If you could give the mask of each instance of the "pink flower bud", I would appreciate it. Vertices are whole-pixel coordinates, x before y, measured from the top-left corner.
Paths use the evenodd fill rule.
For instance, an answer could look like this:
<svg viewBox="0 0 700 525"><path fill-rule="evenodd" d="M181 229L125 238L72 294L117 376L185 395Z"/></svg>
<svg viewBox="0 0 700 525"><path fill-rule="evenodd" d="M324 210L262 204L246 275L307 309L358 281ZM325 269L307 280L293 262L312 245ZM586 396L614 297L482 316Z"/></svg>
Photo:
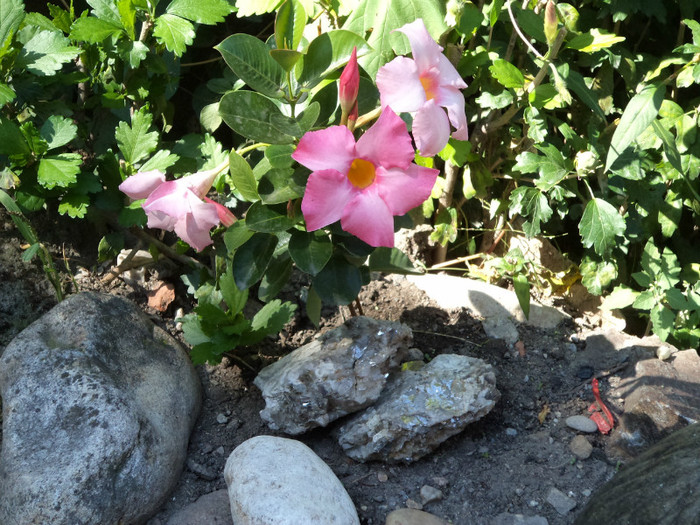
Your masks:
<svg viewBox="0 0 700 525"><path fill-rule="evenodd" d="M349 61L342 73L339 82L339 99L342 110L344 114L350 113L356 101L359 89L359 72L357 60L357 52L356 47L354 47Z"/></svg>

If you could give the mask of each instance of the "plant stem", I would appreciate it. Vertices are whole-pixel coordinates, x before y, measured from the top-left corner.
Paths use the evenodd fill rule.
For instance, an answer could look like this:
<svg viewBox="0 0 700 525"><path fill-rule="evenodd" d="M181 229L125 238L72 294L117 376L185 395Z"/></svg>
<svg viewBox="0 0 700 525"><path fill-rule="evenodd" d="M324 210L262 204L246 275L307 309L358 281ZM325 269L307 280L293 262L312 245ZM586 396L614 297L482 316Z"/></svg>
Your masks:
<svg viewBox="0 0 700 525"><path fill-rule="evenodd" d="M445 184L443 192L440 198L438 209L436 215L442 211L450 207L452 203L453 195L454 190L460 170L459 166L455 165L450 159L445 164ZM435 249L434 254L434 262L439 264L445 261L447 252L447 245L438 244Z"/></svg>
<svg viewBox="0 0 700 525"><path fill-rule="evenodd" d="M378 107L378 108L359 117L356 122L355 127L356 128L363 126L379 117L382 111L382 107Z"/></svg>

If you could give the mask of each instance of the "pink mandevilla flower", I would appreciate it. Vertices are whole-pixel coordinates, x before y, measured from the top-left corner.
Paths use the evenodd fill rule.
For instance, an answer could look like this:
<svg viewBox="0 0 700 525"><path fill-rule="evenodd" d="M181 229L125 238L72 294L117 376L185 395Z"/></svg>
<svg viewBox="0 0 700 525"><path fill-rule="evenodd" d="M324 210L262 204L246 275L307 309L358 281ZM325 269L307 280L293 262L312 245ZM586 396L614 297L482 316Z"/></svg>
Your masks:
<svg viewBox="0 0 700 525"><path fill-rule="evenodd" d="M464 98L460 90L468 87L454 67L442 53L442 48L431 38L421 18L417 20L398 29L408 37L411 47L413 58L397 57L378 70L376 81L380 94L382 108L388 106L398 113L405 112L414 114L412 130L416 145L421 155L429 157L435 155L447 144L450 134L450 122L455 127L454 138L467 141L468 137Z"/></svg>
<svg viewBox="0 0 700 525"><path fill-rule="evenodd" d="M405 123L388 107L383 112L375 124L356 141L346 126L334 126L304 134L292 156L296 161L312 170L301 205L308 231L313 231L340 220L342 228L372 246L394 247L394 215L402 215L421 204L429 197L439 171L413 164L414 152Z"/></svg>
<svg viewBox="0 0 700 525"><path fill-rule="evenodd" d="M226 167L222 165L211 170L200 172L172 181L166 181L164 174L157 170L138 173L128 178L118 187L133 200L146 199L142 207L148 216L148 228L158 228L176 232L182 239L199 251L212 243L209 233L211 229L221 223L228 227L235 221L235 217L228 209L205 196L217 175Z"/></svg>

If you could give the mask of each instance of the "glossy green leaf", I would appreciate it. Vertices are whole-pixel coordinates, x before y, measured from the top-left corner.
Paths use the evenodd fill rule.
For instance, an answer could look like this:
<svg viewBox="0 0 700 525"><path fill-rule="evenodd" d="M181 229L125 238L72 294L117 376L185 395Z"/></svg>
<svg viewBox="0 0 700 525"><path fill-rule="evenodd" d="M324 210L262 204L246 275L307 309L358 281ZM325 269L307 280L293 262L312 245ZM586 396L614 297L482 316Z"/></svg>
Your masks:
<svg viewBox="0 0 700 525"><path fill-rule="evenodd" d="M296 0L286 0L277 11L275 22L275 39L277 50L289 50L296 51L302 38L307 19L307 14L301 4Z"/></svg>
<svg viewBox="0 0 700 525"><path fill-rule="evenodd" d="M312 285L308 290L307 298L306 303L306 312L307 316L317 328L320 324L320 320L322 304L322 300L316 292Z"/></svg>
<svg viewBox="0 0 700 525"><path fill-rule="evenodd" d="M624 111L612 138L606 161L605 169L608 170L622 153L628 147L644 132L655 119L661 106L665 92L665 84L649 85L645 87L631 99Z"/></svg>
<svg viewBox="0 0 700 525"><path fill-rule="evenodd" d="M304 191L304 187L297 184L293 178L294 171L289 167L284 169L273 169L267 172L260 181L258 189L262 202L269 205L284 203L302 196Z"/></svg>
<svg viewBox="0 0 700 525"><path fill-rule="evenodd" d="M579 224L579 230L584 246L588 248L592 246L597 254L603 256L607 256L616 244L616 236L622 236L625 231L625 222L623 218L611 204L602 199L594 198L587 203Z"/></svg>
<svg viewBox="0 0 700 525"><path fill-rule="evenodd" d="M333 247L327 234L323 232L303 232L294 230L291 235L289 243L289 254L294 262L300 270L313 276L317 275L325 266L331 258L333 251Z"/></svg>
<svg viewBox="0 0 700 525"><path fill-rule="evenodd" d="M194 40L195 34L194 26L187 20L178 16L168 13L166 13L156 18L153 31L154 37L165 45L167 49L177 56L182 56L186 50L187 46L191 45Z"/></svg>
<svg viewBox="0 0 700 525"><path fill-rule="evenodd" d="M275 298L288 281L293 268L292 260L287 256L281 256L273 259L261 281L258 291L258 298L264 302L268 302Z"/></svg>
<svg viewBox="0 0 700 525"><path fill-rule="evenodd" d="M247 161L236 152L232 150L229 155L230 166L229 169L231 178L235 188L246 201L253 202L259 200L257 189L257 182L250 166Z"/></svg>
<svg viewBox="0 0 700 525"><path fill-rule="evenodd" d="M236 222L230 227L226 231L223 236L226 247L229 254L233 254L236 250L246 242L253 236L254 232L247 227L245 219Z"/></svg>
<svg viewBox="0 0 700 525"><path fill-rule="evenodd" d="M301 52L293 50L283 49L272 49L270 52L270 56L287 72L291 72L303 55Z"/></svg>
<svg viewBox="0 0 700 525"><path fill-rule="evenodd" d="M240 79L250 86L253 90L273 98L281 96L283 87L285 83L285 71L269 54L270 49L259 39L251 35L243 34L233 34L215 47L221 54L227 64Z"/></svg>
<svg viewBox="0 0 700 525"><path fill-rule="evenodd" d="M333 257L326 265L312 280L314 289L324 303L334 305L346 305L356 299L362 286L362 276L360 270L355 266L351 264L341 257Z"/></svg>
<svg viewBox="0 0 700 525"><path fill-rule="evenodd" d="M271 145L264 151L265 158L269 161L272 168L287 168L291 167L294 161L291 157L291 154L297 149L292 145Z"/></svg>
<svg viewBox="0 0 700 525"><path fill-rule="evenodd" d="M235 282L239 289L245 290L260 280L265 272L271 260L278 241L277 236L266 233L255 233L250 239L236 250L233 260L232 270Z"/></svg>
<svg viewBox="0 0 700 525"><path fill-rule="evenodd" d="M658 120L653 120L651 124L657 137L661 139L666 156L671 166L681 174L683 174L683 169L681 161L681 156L676 145L675 139L672 133L665 128L663 126Z"/></svg>
<svg viewBox="0 0 700 525"><path fill-rule="evenodd" d="M16 98L16 93L12 87L6 84L0 82L0 107L10 102Z"/></svg>
<svg viewBox="0 0 700 525"><path fill-rule="evenodd" d="M350 58L353 48L357 47L358 56L366 55L371 49L365 40L351 31L337 30L324 33L313 40L309 46L304 59L303 68L299 81L304 89L310 89L316 85L331 72L345 65Z"/></svg>
<svg viewBox="0 0 700 525"><path fill-rule="evenodd" d="M63 153L58 155L44 156L40 161L37 173L37 181L44 187L49 189L56 187L65 187L69 186L77 181L77 176L80 171L80 166L82 162L82 158L79 154L71 153Z"/></svg>
<svg viewBox="0 0 700 525"><path fill-rule="evenodd" d="M224 21L225 17L235 10L226 0L173 0L166 9L166 12L201 24L213 25Z"/></svg>
<svg viewBox="0 0 700 525"><path fill-rule="evenodd" d="M578 50L585 53L594 53L603 49L610 47L615 44L620 42L625 41L625 37L614 35L616 34L607 33L593 27L588 33L583 33L576 36L568 42L567 47Z"/></svg>
<svg viewBox="0 0 700 525"><path fill-rule="evenodd" d="M520 306L526 319L529 319L530 307L530 285L526 275L520 274L513 275L513 282L514 290Z"/></svg>
<svg viewBox="0 0 700 525"><path fill-rule="evenodd" d="M379 247L370 255L368 264L371 271L375 271L387 273L406 274L422 274L422 272L415 267L406 254L397 248Z"/></svg>
<svg viewBox="0 0 700 525"><path fill-rule="evenodd" d="M494 78L502 85L507 88L519 89L518 88L523 88L525 80L523 75L517 67L505 60L498 59L488 68Z"/></svg>
<svg viewBox="0 0 700 525"><path fill-rule="evenodd" d="M219 277L219 288L228 308L228 313L230 316L234 316L241 312L247 303L248 295L248 289L240 290L236 284L232 271L228 271Z"/></svg>
<svg viewBox="0 0 700 525"><path fill-rule="evenodd" d="M294 221L288 218L286 214L279 213L271 207L260 202L256 202L251 205L246 214L246 224L248 228L254 231L271 233L285 231L294 225Z"/></svg>
<svg viewBox="0 0 700 525"><path fill-rule="evenodd" d="M250 91L234 91L223 95L219 105L219 112L225 123L232 129L244 137L255 141L276 144L288 144L292 142L303 134L297 121L282 114L276 104L268 98L258 93Z"/></svg>

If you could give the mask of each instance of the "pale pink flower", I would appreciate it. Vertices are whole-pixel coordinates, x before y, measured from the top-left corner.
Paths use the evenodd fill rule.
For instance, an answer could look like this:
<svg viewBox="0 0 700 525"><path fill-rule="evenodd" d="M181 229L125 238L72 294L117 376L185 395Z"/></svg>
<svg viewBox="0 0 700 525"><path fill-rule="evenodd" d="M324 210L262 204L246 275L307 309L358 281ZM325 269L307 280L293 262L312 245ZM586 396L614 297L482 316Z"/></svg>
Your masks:
<svg viewBox="0 0 700 525"><path fill-rule="evenodd" d="M394 247L394 215L402 215L423 203L430 195L439 171L413 164L414 152L405 123L388 107L383 112L375 124L356 141L346 126L334 126L304 134L292 156L296 161L312 170L306 188L301 207L306 221L307 230L313 231L340 220L342 228L372 246Z"/></svg>
<svg viewBox="0 0 700 525"><path fill-rule="evenodd" d="M422 19L418 19L398 29L408 37L411 47L413 58L397 57L378 70L376 81L380 94L382 107L391 107L396 113L407 112L413 114L412 132L418 149L421 155L429 157L435 155L447 144L450 134L450 122L456 129L452 137L461 140L467 140L468 136L464 98L460 90L468 87L454 67L442 53L442 48L435 42L426 29Z"/></svg>
<svg viewBox="0 0 700 525"><path fill-rule="evenodd" d="M214 227L222 223L226 226L232 225L236 218L228 209L205 196L219 172L227 167L227 162L211 170L200 172L172 181L166 181L164 174L158 171L140 172L128 178L118 187L133 200L147 199L142 206L147 215L149 228L158 228L175 232L185 241L199 251L212 243L209 232Z"/></svg>

